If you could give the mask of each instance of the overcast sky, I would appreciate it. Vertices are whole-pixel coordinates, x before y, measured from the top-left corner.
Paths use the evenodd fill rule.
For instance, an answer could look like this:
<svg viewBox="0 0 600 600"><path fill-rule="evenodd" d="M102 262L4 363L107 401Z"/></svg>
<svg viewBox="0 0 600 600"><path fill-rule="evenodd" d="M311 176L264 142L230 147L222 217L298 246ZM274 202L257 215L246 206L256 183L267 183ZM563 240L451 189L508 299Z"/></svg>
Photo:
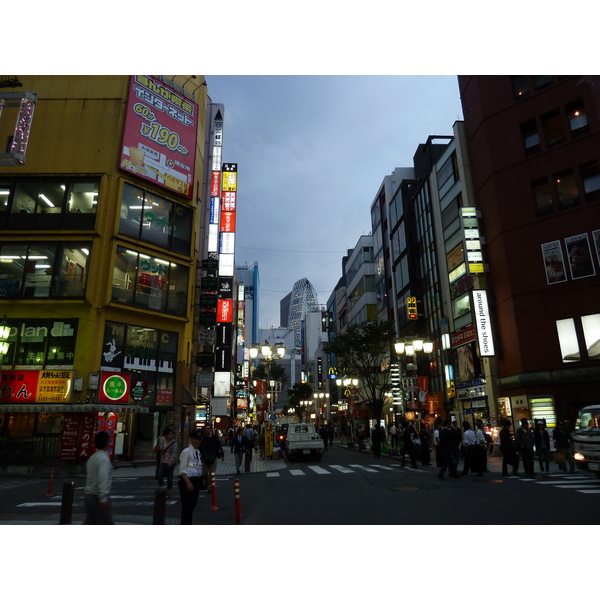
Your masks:
<svg viewBox="0 0 600 600"><path fill-rule="evenodd" d="M371 232L370 206L384 178L397 167L411 167L418 144L426 142L429 135L451 135L454 122L462 117L457 76L223 76L207 75L208 92L212 102L224 104L223 162L238 163L238 185L236 227L236 265L258 262L260 278L260 328L280 326L279 303L299 279L307 278L316 290L319 303L325 305L341 274L341 261L347 250L355 246L360 236Z"/></svg>

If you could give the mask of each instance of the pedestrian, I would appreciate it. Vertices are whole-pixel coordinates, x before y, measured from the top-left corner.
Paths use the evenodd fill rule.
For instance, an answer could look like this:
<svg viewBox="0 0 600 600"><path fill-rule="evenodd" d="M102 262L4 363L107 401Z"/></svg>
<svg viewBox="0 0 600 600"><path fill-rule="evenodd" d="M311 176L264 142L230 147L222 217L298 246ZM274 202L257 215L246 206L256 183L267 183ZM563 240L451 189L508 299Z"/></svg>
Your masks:
<svg viewBox="0 0 600 600"><path fill-rule="evenodd" d="M487 441L483 423L481 419L477 419L476 422L477 431L476 429L477 453L478 467L483 474L489 472L487 468L488 441Z"/></svg>
<svg viewBox="0 0 600 600"><path fill-rule="evenodd" d="M436 462L436 467L439 468L442 466L441 456L439 443L440 437L440 432L442 428L442 420L438 417L434 425L433 439L433 443L435 452Z"/></svg>
<svg viewBox="0 0 600 600"><path fill-rule="evenodd" d="M230 449L233 445L233 441L236 434L236 432L233 426L229 428L228 433L228 444L230 447Z"/></svg>
<svg viewBox="0 0 600 600"><path fill-rule="evenodd" d="M319 430L319 434L324 443L324 451L327 452L327 445L329 436L326 425L322 424Z"/></svg>
<svg viewBox="0 0 600 600"><path fill-rule="evenodd" d="M216 473L217 467L217 461L219 458L224 462L224 454L220 440L218 436L214 434L212 427L209 425L204 426L204 434L201 440L199 448L201 453L202 473L207 490L211 492L212 486L211 471Z"/></svg>
<svg viewBox="0 0 600 600"><path fill-rule="evenodd" d="M397 448L398 446L398 430L394 422L392 424L389 430L390 438L391 448Z"/></svg>
<svg viewBox="0 0 600 600"><path fill-rule="evenodd" d="M162 487L164 484L165 475L167 479L167 497L169 499L173 485L173 474L177 459L177 442L174 438L174 430L168 427L164 429L161 440L159 452L161 459L158 470L158 485Z"/></svg>
<svg viewBox="0 0 600 600"><path fill-rule="evenodd" d="M502 476L508 476L508 468L509 464L513 468L512 475L517 477L518 473L519 459L517 452L510 429L512 424L510 420L506 419L503 423L503 427L500 432L500 446L503 454L502 471Z"/></svg>
<svg viewBox="0 0 600 600"><path fill-rule="evenodd" d="M188 447L183 450L179 458L179 470L178 485L180 493L181 505L181 514L180 525L191 525L193 520L193 512L196 506L200 489L202 485L202 472L201 457L199 449L202 437L199 431L195 430L190 435Z"/></svg>
<svg viewBox="0 0 600 600"><path fill-rule="evenodd" d="M565 428L564 422L560 421L558 424L553 434L553 439L555 443L556 450L562 457L560 465L562 471L566 473L567 465L567 461L569 464L571 474L575 473L575 462L573 456L571 437L569 433Z"/></svg>
<svg viewBox="0 0 600 600"><path fill-rule="evenodd" d="M247 453L251 454L252 448L248 439L243 436L243 430L240 426L237 431L237 435L233 437L231 448L231 453L234 454L236 470L239 475L240 472L242 459Z"/></svg>
<svg viewBox="0 0 600 600"><path fill-rule="evenodd" d="M416 430L412 421L406 421L403 425L403 447L401 453L403 467L405 464L405 455L408 454L412 468L417 468L416 455L417 457L417 449L415 446L415 440L417 437Z"/></svg>
<svg viewBox="0 0 600 600"><path fill-rule="evenodd" d="M335 432L334 428L332 424L329 424L327 428L329 439L329 446L332 447L335 434Z"/></svg>
<svg viewBox="0 0 600 600"><path fill-rule="evenodd" d="M380 427L376 426L373 429L371 437L373 453L374 453L374 458L380 458L381 454L381 431Z"/></svg>
<svg viewBox="0 0 600 600"><path fill-rule="evenodd" d="M454 437L454 448L455 446L453 457L454 455L455 466L458 472L458 467L462 458L461 454L462 438L462 432L454 420L451 423L452 432Z"/></svg>
<svg viewBox="0 0 600 600"><path fill-rule="evenodd" d="M532 431L526 418L522 418L520 421L521 426L516 433L516 444L523 462L523 468L525 473L531 476L535 475L534 474L534 436Z"/></svg>
<svg viewBox="0 0 600 600"><path fill-rule="evenodd" d="M428 426L423 424L419 433L419 437L421 449L421 461L423 466L428 466L431 464L430 447L430 442L429 437Z"/></svg>
<svg viewBox="0 0 600 600"><path fill-rule="evenodd" d="M255 435L252 427L250 424L246 424L243 434L243 436L246 442L246 447L249 448L249 451L245 453L245 472L250 472L250 469L252 457L252 451L254 447L255 443Z"/></svg>
<svg viewBox="0 0 600 600"><path fill-rule="evenodd" d="M537 420L534 432L534 441L541 473L550 474L550 445L549 434L545 428L543 420Z"/></svg>
<svg viewBox="0 0 600 600"><path fill-rule="evenodd" d="M85 507L86 516L83 524L90 525L113 525L112 504L110 497L112 482L112 475L113 467L108 452L110 437L106 431L100 431L93 436L96 452L88 459L86 464Z"/></svg>
<svg viewBox="0 0 600 600"><path fill-rule="evenodd" d="M454 433L451 420L447 419L443 421L443 425L440 431L439 440L441 467L437 477L443 479L447 468L449 471L449 476L452 478L458 478L460 477L457 472L456 465L454 458L455 448L455 442L456 438Z"/></svg>
<svg viewBox="0 0 600 600"><path fill-rule="evenodd" d="M470 470L477 471L477 476L482 476L483 474L480 461L478 460L477 447L477 437L475 432L471 428L469 423L466 420L463 424L464 432L462 442L463 447L465 451L464 464L462 474L467 475Z"/></svg>

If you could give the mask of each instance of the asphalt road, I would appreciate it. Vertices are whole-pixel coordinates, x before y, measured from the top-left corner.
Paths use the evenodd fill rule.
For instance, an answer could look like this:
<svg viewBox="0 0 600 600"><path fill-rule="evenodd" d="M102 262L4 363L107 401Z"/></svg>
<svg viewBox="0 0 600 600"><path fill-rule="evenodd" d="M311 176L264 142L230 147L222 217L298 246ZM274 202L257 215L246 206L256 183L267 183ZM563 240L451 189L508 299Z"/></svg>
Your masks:
<svg viewBox="0 0 600 600"><path fill-rule="evenodd" d="M457 479L438 479L436 467L403 468L399 462L388 458L374 459L372 455L335 446L318 462L295 462L279 461L267 470L237 475L231 465L231 456L217 473L217 495L201 492L193 524L204 525L236 525L234 479L240 482L241 525L576 525L597 525L600 521L597 508L600 480L586 473L565 476L556 470L549 476L539 474L534 478L503 478L498 471L498 460L489 466L495 471L478 478L473 474ZM54 480L53 496L47 496L49 480L39 479L0 478L0 524L57 524L60 517L63 479ZM134 471L123 471L114 479L112 494L116 524L152 524L156 483L150 469ZM72 524L81 524L84 515L83 498L85 480L81 478L72 479L75 483ZM176 485L167 503L165 524L179 524L179 495Z"/></svg>

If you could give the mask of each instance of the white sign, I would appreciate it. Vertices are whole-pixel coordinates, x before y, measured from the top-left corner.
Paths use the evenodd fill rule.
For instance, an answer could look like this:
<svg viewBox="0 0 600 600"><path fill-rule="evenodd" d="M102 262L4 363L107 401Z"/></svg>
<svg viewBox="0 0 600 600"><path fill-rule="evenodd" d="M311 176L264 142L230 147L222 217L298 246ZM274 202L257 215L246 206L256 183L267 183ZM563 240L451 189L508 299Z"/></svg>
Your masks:
<svg viewBox="0 0 600 600"><path fill-rule="evenodd" d="M475 325L478 335L480 354L481 357L487 357L495 355L493 339L487 299L487 292L484 290L476 290L472 291L475 316Z"/></svg>

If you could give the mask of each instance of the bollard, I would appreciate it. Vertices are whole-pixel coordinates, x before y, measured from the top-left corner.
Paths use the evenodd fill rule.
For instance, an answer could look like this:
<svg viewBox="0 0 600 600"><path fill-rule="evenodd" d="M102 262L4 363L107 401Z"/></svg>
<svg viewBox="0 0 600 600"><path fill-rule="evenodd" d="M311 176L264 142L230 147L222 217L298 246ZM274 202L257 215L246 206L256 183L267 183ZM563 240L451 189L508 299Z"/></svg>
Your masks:
<svg viewBox="0 0 600 600"><path fill-rule="evenodd" d="M72 517L74 493L74 481L67 481L63 484L63 488L61 504L61 511L59 524L72 524Z"/></svg>
<svg viewBox="0 0 600 600"><path fill-rule="evenodd" d="M240 495L240 480L235 478L234 482L234 486L235 508L235 512L236 524L241 524L241 518L243 515L241 514Z"/></svg>
<svg viewBox="0 0 600 600"><path fill-rule="evenodd" d="M212 499L212 506L210 510L214 511L219 510L217 506L216 505L216 473L214 470L210 472L211 481Z"/></svg>
<svg viewBox="0 0 600 600"><path fill-rule="evenodd" d="M155 491L154 511L153 518L153 525L165 525L166 515L166 510L167 490L164 488L160 488Z"/></svg>
<svg viewBox="0 0 600 600"><path fill-rule="evenodd" d="M48 497L54 496L53 492L54 472L54 468L50 468L50 478L49 482L48 493L45 495Z"/></svg>

